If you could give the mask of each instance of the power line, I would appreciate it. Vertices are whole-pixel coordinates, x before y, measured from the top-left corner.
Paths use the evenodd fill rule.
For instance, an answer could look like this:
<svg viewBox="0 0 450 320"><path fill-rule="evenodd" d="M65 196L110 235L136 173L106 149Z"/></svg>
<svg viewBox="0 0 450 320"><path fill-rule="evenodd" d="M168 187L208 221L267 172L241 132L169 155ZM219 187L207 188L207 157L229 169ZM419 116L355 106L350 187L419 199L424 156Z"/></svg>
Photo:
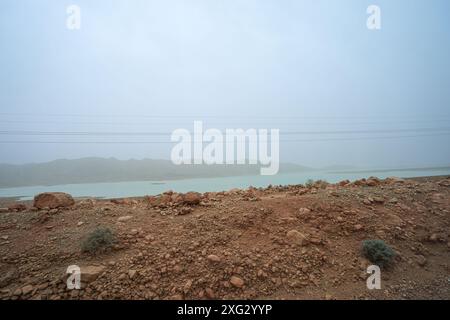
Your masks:
<svg viewBox="0 0 450 320"><path fill-rule="evenodd" d="M440 119L445 118L450 118L450 114L400 114L378 115L366 115L360 116L352 114L353 115L341 115L337 116L333 115L327 116L312 116L290 115L245 115L241 114L237 115L203 115L199 114L195 115L159 115L137 114L81 114L43 113L12 113L4 112L0 114L3 116L26 117L78 117L82 118L84 117L93 118L91 117L132 118L175 119L215 119L213 118L222 119L226 118L229 119L240 119L244 118L255 119L363 119L386 118L390 119L395 118L407 118L416 117L420 119L429 118L436 118Z"/></svg>
<svg viewBox="0 0 450 320"><path fill-rule="evenodd" d="M253 119L250 121L270 121L271 124L276 123L291 124L296 125L300 124L313 125L359 125L382 124L403 124L416 123L439 122L450 122L450 119L435 119L403 120L377 121L351 122L307 122L303 120L289 119ZM158 125L172 125L175 123L180 123L187 124L181 120L177 122L172 121L165 123L161 123L161 119L155 119L153 123L148 121L146 122L131 122L97 121L66 121L26 120L0 120L0 123L15 124L54 124L65 125L69 124L74 125L153 125L151 126ZM207 123L221 124L234 124L230 122L213 120ZM249 121L246 119L236 119L232 121Z"/></svg>
<svg viewBox="0 0 450 320"><path fill-rule="evenodd" d="M108 132L76 131L34 131L12 130L0 131L0 135L14 135L37 136L170 136L172 132ZM360 134L383 133L396 133L421 132L450 131L450 127L441 127L439 128L425 128L403 129L385 129L363 130L350 130L316 131L280 131L280 135L319 135L342 134Z"/></svg>
<svg viewBox="0 0 450 320"><path fill-rule="evenodd" d="M0 141L0 144L172 144L175 142L167 141ZM450 131L449 133L431 134L414 135L392 136L363 137L343 138L330 138L308 139L295 139L287 140L281 139L280 142L311 142L334 141L349 141L372 140L387 140L407 138L425 137L429 137L442 136L450 135ZM233 142L226 142L224 143L235 143Z"/></svg>

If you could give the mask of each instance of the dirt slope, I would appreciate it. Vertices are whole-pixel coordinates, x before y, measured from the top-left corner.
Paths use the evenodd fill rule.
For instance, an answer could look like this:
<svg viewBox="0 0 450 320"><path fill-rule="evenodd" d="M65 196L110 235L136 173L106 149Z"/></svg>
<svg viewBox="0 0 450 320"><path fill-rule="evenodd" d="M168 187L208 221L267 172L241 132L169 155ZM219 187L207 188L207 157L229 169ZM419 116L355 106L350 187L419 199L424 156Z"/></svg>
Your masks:
<svg viewBox="0 0 450 320"><path fill-rule="evenodd" d="M241 190L203 194L199 204L183 204L171 193L156 198L126 199L114 202L103 200L78 200L74 206L66 209L40 210L28 207L25 211L0 213L0 299L271 299L450 299L450 199L449 195L450 177L435 178L403 180L399 179L371 179L333 185L318 183L310 187L296 186ZM382 271L382 290L366 289L366 269L371 263L361 256L361 242L366 239L382 239L397 252L393 266ZM94 254L82 253L80 249L83 238L99 226L109 227L117 234L118 242L112 249ZM81 265L85 284L81 290L67 290L65 271L69 265Z"/></svg>

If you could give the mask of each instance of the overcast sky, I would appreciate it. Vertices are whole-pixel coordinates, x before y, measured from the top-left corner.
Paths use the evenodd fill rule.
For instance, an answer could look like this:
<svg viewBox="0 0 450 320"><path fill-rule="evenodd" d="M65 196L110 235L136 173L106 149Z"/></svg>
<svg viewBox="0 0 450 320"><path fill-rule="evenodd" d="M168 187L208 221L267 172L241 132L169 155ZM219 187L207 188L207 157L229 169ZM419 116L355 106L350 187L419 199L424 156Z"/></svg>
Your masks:
<svg viewBox="0 0 450 320"><path fill-rule="evenodd" d="M450 2L446 0L345 0L341 1L327 0L138 0L121 1L103 0L2 0L0 11L0 162L23 163L92 156L128 158L170 158L169 136L62 136L60 132L170 132L178 127L192 130L193 120L202 120L207 128L279 128L284 142L280 145L281 161L317 166L341 164L369 167L449 165L450 161ZM81 30L66 29L66 7L76 3L81 9ZM368 30L366 8L374 3L381 8L381 30ZM96 142L138 142L142 141L159 142L150 144L120 144ZM291 131L312 131L316 134L282 135ZM27 135L16 131L31 131Z"/></svg>

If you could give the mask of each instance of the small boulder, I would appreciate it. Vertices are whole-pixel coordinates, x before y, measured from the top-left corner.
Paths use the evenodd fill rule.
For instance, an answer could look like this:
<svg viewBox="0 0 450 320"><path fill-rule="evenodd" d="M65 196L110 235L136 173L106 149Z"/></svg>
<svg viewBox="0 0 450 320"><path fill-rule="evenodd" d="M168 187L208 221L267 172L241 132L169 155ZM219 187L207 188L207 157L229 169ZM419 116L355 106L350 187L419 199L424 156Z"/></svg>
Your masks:
<svg viewBox="0 0 450 320"><path fill-rule="evenodd" d="M342 187L345 186L349 185L350 183L350 181L348 180L345 180L341 181L337 184Z"/></svg>
<svg viewBox="0 0 450 320"><path fill-rule="evenodd" d="M47 193L42 193L35 196L34 201L34 207L41 209L48 208L52 209L62 207L68 207L73 206L75 202L71 195L66 193L58 192L49 192Z"/></svg>
<svg viewBox="0 0 450 320"><path fill-rule="evenodd" d="M368 180L367 178L366 185L372 187L377 186L381 183L380 179L379 179L375 177L370 177Z"/></svg>
<svg viewBox="0 0 450 320"><path fill-rule="evenodd" d="M164 194L157 198L156 204L161 206L165 206L172 202L172 198L171 195L165 194Z"/></svg>
<svg viewBox="0 0 450 320"><path fill-rule="evenodd" d="M175 204L178 204L183 202L183 196L177 193L175 193L171 195L171 202Z"/></svg>
<svg viewBox="0 0 450 320"><path fill-rule="evenodd" d="M158 198L155 196L147 196L146 199L149 205L152 206L156 206L158 203Z"/></svg>
<svg viewBox="0 0 450 320"><path fill-rule="evenodd" d="M189 192L183 195L183 201L185 204L192 205L196 205L200 203L201 201L201 197L200 193L194 192Z"/></svg>
<svg viewBox="0 0 450 320"><path fill-rule="evenodd" d="M80 267L80 280L82 284L87 284L95 280L104 272L105 268L106 267L100 266L87 266L83 267ZM65 274L66 279L68 275L69 274Z"/></svg>
<svg viewBox="0 0 450 320"><path fill-rule="evenodd" d="M306 237L303 234L296 230L291 230L287 232L286 236L291 243L296 244L301 246L305 245L306 241Z"/></svg>

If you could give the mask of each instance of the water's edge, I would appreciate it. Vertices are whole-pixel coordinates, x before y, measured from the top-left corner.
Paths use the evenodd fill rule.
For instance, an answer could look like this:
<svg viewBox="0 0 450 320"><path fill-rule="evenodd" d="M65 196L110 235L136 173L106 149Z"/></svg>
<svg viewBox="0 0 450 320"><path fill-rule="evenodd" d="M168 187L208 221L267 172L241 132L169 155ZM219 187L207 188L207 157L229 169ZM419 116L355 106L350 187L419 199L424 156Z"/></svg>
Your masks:
<svg viewBox="0 0 450 320"><path fill-rule="evenodd" d="M138 197L148 195L154 195L162 193L168 190L172 190L176 192L186 192L191 191L204 192L208 192L229 190L235 188L245 189L251 186L256 187L266 187L269 185L288 185L303 184L309 179L317 180L322 179L331 183L335 183L345 179L354 180L364 178L371 176L376 176L382 179L391 176L406 178L450 175L450 168L444 168L441 170L432 169L422 170L387 170L382 172L374 170L373 172L368 171L360 172L331 172L327 171L319 172L308 172L279 174L274 176L240 176L213 178L203 178L166 181L163 185L158 181L141 181L106 183L72 184L51 186L43 186L23 187L0 189L0 198L19 198L19 200L30 200L37 194L44 192L66 192L77 198L86 197L105 198Z"/></svg>

